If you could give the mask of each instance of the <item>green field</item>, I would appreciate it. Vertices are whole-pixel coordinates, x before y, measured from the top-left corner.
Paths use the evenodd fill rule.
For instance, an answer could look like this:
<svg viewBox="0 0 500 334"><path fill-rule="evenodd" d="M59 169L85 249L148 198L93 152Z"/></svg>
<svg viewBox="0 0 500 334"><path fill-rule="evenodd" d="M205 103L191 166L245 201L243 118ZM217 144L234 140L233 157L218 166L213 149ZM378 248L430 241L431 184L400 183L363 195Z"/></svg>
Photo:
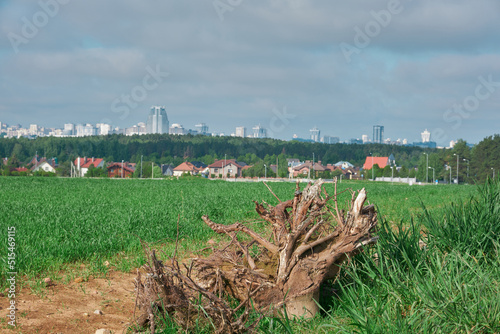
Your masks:
<svg viewBox="0 0 500 334"><path fill-rule="evenodd" d="M338 297L322 298L321 305L325 310L322 316L308 322L302 321L290 323L285 319L264 319L259 327L262 332L273 333L331 332L390 333L448 333L452 332L493 333L500 331L500 262L498 255L500 224L500 183L490 184L485 188L465 185L441 185L411 186L398 184L350 181L339 184L339 190L367 188L369 202L376 205L379 211L380 239L377 245L361 255L331 286ZM253 200L276 204L277 200L262 183L236 183L201 179L157 180L84 179L0 177L0 227L6 236L9 227L16 227L16 270L29 281L45 274L63 271L73 264L88 263L97 271L107 271L102 266L103 260L115 257L116 269L129 270L144 263L140 240L160 248L167 257L174 248L179 220L180 251L188 253L206 246L206 241L215 236L199 217L205 214L218 223L247 222L258 230L262 228L254 210ZM270 183L269 185L281 200L293 197L295 183ZM351 195L347 191L340 196L340 203L346 203ZM426 237L427 247L421 248L422 231ZM326 184L327 191L333 194L333 184ZM7 244L2 250L2 258L6 258Z"/></svg>
<svg viewBox="0 0 500 334"><path fill-rule="evenodd" d="M214 236L201 220L201 216L206 214L215 221L224 223L257 219L252 200L263 200L271 204L277 201L270 193L263 183L234 183L201 179L189 180L140 180L44 178L13 178L0 177L0 228L7 233L8 226L15 226L17 231L17 262L19 272L32 276L37 275L48 269L55 269L63 263L107 256L123 251L135 251L140 249L140 239L147 242L171 243L175 241L179 216L179 237L190 243L206 240ZM344 182L338 186L340 191L349 187L355 190L367 187L369 202L378 205L381 213L391 222L409 221L411 216L421 212L421 203L433 210L460 198L466 198L475 187L469 186L412 186L397 184L349 182ZM268 183L280 200L293 197L295 183ZM327 191L333 192L333 185L327 184ZM350 195L345 193L341 196L347 201Z"/></svg>

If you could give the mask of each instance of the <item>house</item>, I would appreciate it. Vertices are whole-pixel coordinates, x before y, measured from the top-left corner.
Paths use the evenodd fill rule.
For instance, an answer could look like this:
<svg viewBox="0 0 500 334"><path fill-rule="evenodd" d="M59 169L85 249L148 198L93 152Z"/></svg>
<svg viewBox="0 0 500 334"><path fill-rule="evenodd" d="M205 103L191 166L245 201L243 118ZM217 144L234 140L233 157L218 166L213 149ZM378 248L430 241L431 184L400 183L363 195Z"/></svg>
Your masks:
<svg viewBox="0 0 500 334"><path fill-rule="evenodd" d="M74 164L74 170L75 172L74 176L79 177L84 177L87 172L91 165L92 165L96 168L104 168L104 160L100 158L96 158L92 157L92 158L83 157L83 158L79 157L75 159Z"/></svg>
<svg viewBox="0 0 500 334"><path fill-rule="evenodd" d="M314 172L319 173L329 170L327 168L321 165L321 161L312 163L311 161L306 161L306 162L298 166L291 168L290 174L293 174L293 177L299 177L297 176L307 177L311 176L310 171L311 171L313 175L312 176L314 176Z"/></svg>
<svg viewBox="0 0 500 334"><path fill-rule="evenodd" d="M28 171L30 170L25 167L21 167L17 168L14 168L13 171L18 172L30 172Z"/></svg>
<svg viewBox="0 0 500 334"><path fill-rule="evenodd" d="M346 161L341 161L337 162L334 166L339 167L342 169L355 168L353 167L355 166L350 163Z"/></svg>
<svg viewBox="0 0 500 334"><path fill-rule="evenodd" d="M246 164L238 162L233 159L224 159L216 161L208 167L210 171L210 175L214 175L216 177L220 176L233 177L241 177L241 173Z"/></svg>
<svg viewBox="0 0 500 334"><path fill-rule="evenodd" d="M174 165L170 164L162 164L161 166L162 174L165 176L173 176L173 171L175 167Z"/></svg>
<svg viewBox="0 0 500 334"><path fill-rule="evenodd" d="M135 168L135 164L132 165L126 162L112 162L107 166L108 176L108 177L113 178L131 178L135 170L134 166Z"/></svg>
<svg viewBox="0 0 500 334"><path fill-rule="evenodd" d="M181 176L186 173L188 174L195 175L199 174L204 168L202 167L196 167L193 163L189 162L183 162L178 166L173 169L173 176Z"/></svg>
<svg viewBox="0 0 500 334"><path fill-rule="evenodd" d="M389 158L387 157L378 157L368 156L363 166L364 171L365 170L369 170L373 168L371 167L376 164L380 167L378 168L385 168L389 163Z"/></svg>
<svg viewBox="0 0 500 334"><path fill-rule="evenodd" d="M46 161L43 161L32 167L31 170L32 172L43 171L47 172L56 173L56 171L54 167Z"/></svg>

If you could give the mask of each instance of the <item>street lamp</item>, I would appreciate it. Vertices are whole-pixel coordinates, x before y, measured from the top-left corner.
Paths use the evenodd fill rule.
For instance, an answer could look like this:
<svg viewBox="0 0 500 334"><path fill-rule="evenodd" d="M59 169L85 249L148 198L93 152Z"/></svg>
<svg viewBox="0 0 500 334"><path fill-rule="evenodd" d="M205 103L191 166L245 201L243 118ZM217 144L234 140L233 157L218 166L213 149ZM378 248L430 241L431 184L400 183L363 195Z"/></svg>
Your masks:
<svg viewBox="0 0 500 334"><path fill-rule="evenodd" d="M454 153L455 156L456 154L457 158L457 186L459 183L459 174L458 176L459 168L459 155Z"/></svg>
<svg viewBox="0 0 500 334"><path fill-rule="evenodd" d="M428 154L424 152L423 154L427 155L426 156L426 168L427 166L426 173L426 183L428 183L428 168L429 170L428 161Z"/></svg>
<svg viewBox="0 0 500 334"><path fill-rule="evenodd" d="M452 180L451 182L452 169L451 165L447 166L449 167L450 175L450 177L449 180L451 186Z"/></svg>
<svg viewBox="0 0 500 334"><path fill-rule="evenodd" d="M393 183L394 170L394 166L390 166L391 170L391 183Z"/></svg>
<svg viewBox="0 0 500 334"><path fill-rule="evenodd" d="M435 168L431 167L428 167L428 169L432 169L433 171L433 183L435 183L436 185L435 178Z"/></svg>
<svg viewBox="0 0 500 334"><path fill-rule="evenodd" d="M141 167L140 174L140 178L142 178L143 164L143 155L141 155Z"/></svg>
<svg viewBox="0 0 500 334"><path fill-rule="evenodd" d="M469 160L465 158L462 160L467 162L467 180L469 177L469 166L470 160Z"/></svg>
<svg viewBox="0 0 500 334"><path fill-rule="evenodd" d="M267 179L267 166L268 165L264 164L265 170L265 179Z"/></svg>
<svg viewBox="0 0 500 334"><path fill-rule="evenodd" d="M122 166L121 171L121 178L123 178L123 168L124 160L122 160L122 164L121 168Z"/></svg>
<svg viewBox="0 0 500 334"><path fill-rule="evenodd" d="M223 173L225 180L227 177L227 176L225 172L226 162L226 158L227 154L225 154L224 165L223 169Z"/></svg>
<svg viewBox="0 0 500 334"><path fill-rule="evenodd" d="M493 168L491 168L493 172L493 181L495 177L495 169Z"/></svg>

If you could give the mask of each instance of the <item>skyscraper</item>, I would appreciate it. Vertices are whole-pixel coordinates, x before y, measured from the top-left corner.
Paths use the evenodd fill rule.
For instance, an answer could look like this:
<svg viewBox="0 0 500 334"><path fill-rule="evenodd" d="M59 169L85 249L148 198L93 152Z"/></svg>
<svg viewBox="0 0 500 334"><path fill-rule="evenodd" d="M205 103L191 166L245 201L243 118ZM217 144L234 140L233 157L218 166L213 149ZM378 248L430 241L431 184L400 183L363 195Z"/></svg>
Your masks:
<svg viewBox="0 0 500 334"><path fill-rule="evenodd" d="M422 142L424 143L429 142L430 142L431 133L430 135L430 133L426 128L425 131L421 133Z"/></svg>
<svg viewBox="0 0 500 334"><path fill-rule="evenodd" d="M196 125L195 126L198 134L207 135L208 135L208 133L209 127L204 123L200 123Z"/></svg>
<svg viewBox="0 0 500 334"><path fill-rule="evenodd" d="M238 137L246 137L246 128L242 126L240 127L236 127L236 129L235 136Z"/></svg>
<svg viewBox="0 0 500 334"><path fill-rule="evenodd" d="M166 112L164 106L152 106L149 114L146 127L147 129L147 133L154 134L163 134L169 132L169 123Z"/></svg>
<svg viewBox="0 0 500 334"><path fill-rule="evenodd" d="M384 131L384 126L379 125L375 125L374 127L373 125L373 143L383 143Z"/></svg>
<svg viewBox="0 0 500 334"><path fill-rule="evenodd" d="M254 127L253 128L253 137L256 138L266 138L267 136L267 131L264 127L263 129L260 124Z"/></svg>
<svg viewBox="0 0 500 334"><path fill-rule="evenodd" d="M310 130L311 138L314 142L319 142L320 138L320 130L316 127L314 127L314 128Z"/></svg>

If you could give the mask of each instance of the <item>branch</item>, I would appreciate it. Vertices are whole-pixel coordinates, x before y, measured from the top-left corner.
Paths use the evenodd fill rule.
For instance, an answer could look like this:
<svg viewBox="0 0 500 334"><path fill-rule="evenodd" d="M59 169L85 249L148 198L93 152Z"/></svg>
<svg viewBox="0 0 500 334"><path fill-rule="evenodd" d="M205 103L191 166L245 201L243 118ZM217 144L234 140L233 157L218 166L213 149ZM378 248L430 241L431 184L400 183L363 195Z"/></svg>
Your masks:
<svg viewBox="0 0 500 334"><path fill-rule="evenodd" d="M248 235L274 255L278 253L278 247L268 241L255 232L251 230L242 224L240 223L236 223L231 225L227 225L217 224L210 220L205 214L202 218L205 223L215 232L219 234L225 233L229 232L240 231Z"/></svg>
<svg viewBox="0 0 500 334"><path fill-rule="evenodd" d="M267 184L266 182L263 182L264 184L268 189L280 203L282 202L277 196L271 189Z"/></svg>

